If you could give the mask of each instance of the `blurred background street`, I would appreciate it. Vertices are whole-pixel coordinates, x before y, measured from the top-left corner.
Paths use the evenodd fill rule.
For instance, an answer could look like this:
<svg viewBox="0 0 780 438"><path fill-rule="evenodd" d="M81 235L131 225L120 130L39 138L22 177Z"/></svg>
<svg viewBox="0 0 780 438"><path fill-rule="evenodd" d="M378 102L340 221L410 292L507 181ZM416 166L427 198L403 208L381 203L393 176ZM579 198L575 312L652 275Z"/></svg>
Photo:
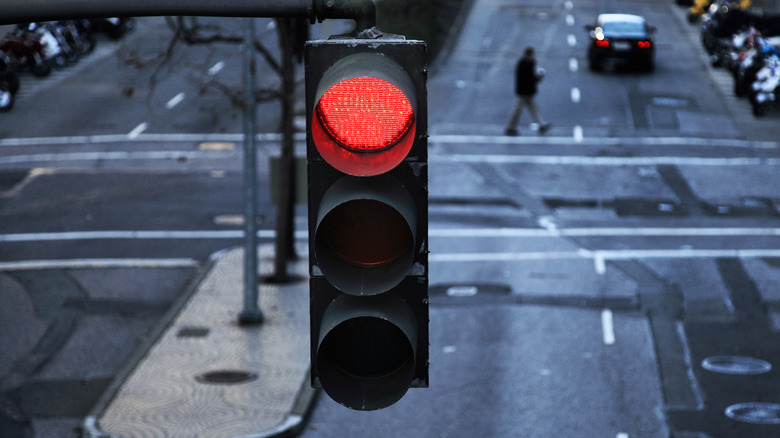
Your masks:
<svg viewBox="0 0 780 438"><path fill-rule="evenodd" d="M774 437L780 435L780 345L777 340L780 319L780 109L756 118L747 99L736 97L730 72L712 65L701 43L699 26L688 22L684 8L669 0L473 0L458 15L456 30L429 68L430 389L411 389L401 401L382 411L356 413L320 396L303 437L417 436L630 437ZM136 18L134 29L118 41L101 36L92 54L41 79L23 73L14 108L0 116L0 437L77 437L84 417L170 307L197 282L216 251L241 245L243 219L241 110L224 94L225 87L240 89L241 50L230 44L178 47L164 64L155 61L172 37L164 18ZM588 70L586 29L602 11L641 14L655 27L656 63L653 73L617 67L598 72ZM538 65L547 71L536 100L551 129L542 136L524 113L517 137L503 134L514 106L514 67L525 46L535 46ZM258 152L260 237L265 244L273 238L275 208L271 201L268 159L279 155L279 105L269 101L258 108ZM304 156L303 92L301 87L296 155ZM296 239L306 243L306 210L296 207ZM258 37L274 39L274 21L257 19ZM316 24L312 36L342 31L339 24ZM230 28L240 28L240 20L203 19ZM259 78L273 84L275 76L259 62Z"/></svg>

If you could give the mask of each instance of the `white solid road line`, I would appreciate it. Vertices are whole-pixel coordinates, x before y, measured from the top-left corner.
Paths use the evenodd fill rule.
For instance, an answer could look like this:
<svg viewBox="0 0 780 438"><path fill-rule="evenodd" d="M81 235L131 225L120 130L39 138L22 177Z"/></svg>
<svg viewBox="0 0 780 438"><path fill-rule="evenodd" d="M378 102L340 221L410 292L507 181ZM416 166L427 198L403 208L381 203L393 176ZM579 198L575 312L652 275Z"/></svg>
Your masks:
<svg viewBox="0 0 780 438"><path fill-rule="evenodd" d="M776 158L765 159L756 157L730 158L720 158L668 156L623 157L611 156L577 156L571 155L563 156L541 155L483 155L461 154L451 154L449 155L438 155L429 157L429 162L507 164L565 165L584 166L650 166L663 165L686 166L716 166L733 167L756 166L780 166L780 159ZM572 137L566 137L567 141L572 142Z"/></svg>
<svg viewBox="0 0 780 438"><path fill-rule="evenodd" d="M155 240L166 239L187 240L210 239L240 239L244 237L244 230L195 230L189 231L167 230L150 230L148 231L87 231L40 233L21 233L0 235L0 242L35 242L58 241L103 240ZM275 237L274 230L260 230L257 237L266 239ZM304 231L297 231L294 236L298 239L305 239L308 234Z"/></svg>
<svg viewBox="0 0 780 438"><path fill-rule="evenodd" d="M0 157L0 165L5 164L36 163L48 163L88 161L149 160L176 160L181 158L192 159L212 159L220 156L224 157L235 156L236 151L212 151L170 150L168 151L126 151L92 152L58 153L12 156Z"/></svg>
<svg viewBox="0 0 780 438"><path fill-rule="evenodd" d="M741 139L692 137L599 137L593 136L586 139L583 144L603 145L672 146L677 145L746 148L759 149L780 149L780 141L750 141ZM528 137L518 136L449 134L432 134L429 138L430 144L474 144L489 145L512 144L544 144L571 145L571 137L563 136ZM0 139L0 147L8 147L42 145L75 145L113 143L128 141L128 134L111 135L14 138ZM180 142L225 141L241 142L244 136L239 133L216 134L212 133L140 133L129 140L136 142ZM263 142L281 142L281 135L277 133L258 133L256 139ZM305 141L305 132L295 134L296 141Z"/></svg>
<svg viewBox="0 0 780 438"><path fill-rule="evenodd" d="M636 137L595 137L588 137L586 144L605 145L621 145L654 146L675 145L750 148L771 149L780 149L780 142L774 141L764 141L758 142L741 139L692 137L660 137L656 136ZM488 135L443 134L430 135L429 142L437 144L540 144L569 144L571 138L550 136L540 137L504 136Z"/></svg>
<svg viewBox="0 0 780 438"><path fill-rule="evenodd" d="M429 237L440 238L544 238L569 237L780 237L780 228L759 227L755 228L742 227L726 228L671 228L655 227L633 228L624 227L560 228L551 226L543 229L529 228L429 228ZM105 230L103 231L78 231L0 234L0 242L28 242L131 239L145 240L166 239L238 239L244 236L244 230ZM258 230L258 238L275 238L275 230ZM306 239L308 234L305 230L299 230L295 232L295 239ZM600 255L609 254L611 251L596 251ZM672 251L691 251L688 249Z"/></svg>
<svg viewBox="0 0 780 438"><path fill-rule="evenodd" d="M715 250L705 249L649 249L627 250L590 250L581 249L566 251L496 252L468 253L438 253L432 252L429 256L429 262L440 263L502 262L526 261L563 260L593 260L595 269L599 270L603 263L609 261L655 259L691 259L714 258L780 258L780 249L719 249Z"/></svg>
<svg viewBox="0 0 780 438"><path fill-rule="evenodd" d="M561 228L552 228L543 229L529 228L433 228L429 229L429 237L472 237L476 238L495 237L503 238L516 237L528 238L537 237L541 238L562 236L569 237L678 237L682 236L699 237L724 237L735 236L739 237L756 236L780 236L780 228L759 227L755 228L743 227L704 227L700 228L688 227L684 228L640 227L636 228L626 227Z"/></svg>
<svg viewBox="0 0 780 438"><path fill-rule="evenodd" d="M765 159L748 157L740 158L718 158L663 156L633 157L585 156L567 155L563 156L543 155L488 155L452 154L448 155L429 155L429 163L471 163L510 164L561 165L586 166L654 166L658 165L742 167L747 166L780 166L780 159L776 158ZM117 160L168 160L184 157L190 159L204 158L209 159L221 154L233 156L239 151L211 151L169 150L167 151L118 151L96 152L53 153L41 154L0 156L0 165L28 163L48 163L100 160L104 161ZM581 131L575 130L573 137L565 137L568 142L582 142Z"/></svg>
<svg viewBox="0 0 780 438"><path fill-rule="evenodd" d="M676 156L623 157L566 155L562 156L546 155L509 155L443 154L429 156L429 163L484 163L501 165L514 164L593 166L653 166L662 165L685 166L713 166L734 167L757 166L780 166L780 158L739 157L735 158L684 157ZM181 158L196 159L201 158L210 159L219 154L234 156L239 151L212 151L170 150L168 151L123 151L56 153L0 156L0 165L28 163L49 163L100 160L104 161L117 160L167 160ZM573 137L564 137L568 143L582 143L581 131L575 130Z"/></svg>
<svg viewBox="0 0 780 438"><path fill-rule="evenodd" d="M0 262L0 272L5 271L39 270L44 269L96 269L119 268L195 268L201 266L197 260L186 258L154 259L144 259L140 258L124 259L113 258L111 259L72 259L50 260L30 260L22 261Z"/></svg>

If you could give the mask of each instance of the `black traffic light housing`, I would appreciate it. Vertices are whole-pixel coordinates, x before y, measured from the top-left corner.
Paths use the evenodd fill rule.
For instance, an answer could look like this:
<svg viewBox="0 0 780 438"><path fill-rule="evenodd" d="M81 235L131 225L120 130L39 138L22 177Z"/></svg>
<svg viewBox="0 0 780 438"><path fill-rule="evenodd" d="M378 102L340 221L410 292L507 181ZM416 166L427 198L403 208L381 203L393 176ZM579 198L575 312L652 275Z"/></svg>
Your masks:
<svg viewBox="0 0 780 438"><path fill-rule="evenodd" d="M361 410L381 409L398 401L410 387L428 387L428 273L426 44L395 37L365 40L349 38L313 41L306 44L306 93L310 280L311 354L312 386L323 388L336 401L350 408ZM373 133L376 127L351 123L367 114L368 125L382 125L371 118L377 111L385 111L390 114L391 140L371 150L371 145L346 146L334 130L365 129ZM337 84L345 85L354 113L332 113L347 120L347 128L332 128L317 104ZM392 85L375 94L371 90L377 83L350 82L366 76ZM399 120L397 134L393 116L408 109L414 114L410 121ZM403 96L404 105L384 107L396 96Z"/></svg>

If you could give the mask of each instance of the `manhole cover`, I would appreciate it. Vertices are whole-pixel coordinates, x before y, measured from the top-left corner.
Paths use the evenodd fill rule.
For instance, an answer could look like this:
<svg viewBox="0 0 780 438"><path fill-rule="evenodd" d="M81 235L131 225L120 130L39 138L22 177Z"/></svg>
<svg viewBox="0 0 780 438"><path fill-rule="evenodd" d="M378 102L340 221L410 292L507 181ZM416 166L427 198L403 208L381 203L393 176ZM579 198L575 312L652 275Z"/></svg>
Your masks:
<svg viewBox="0 0 780 438"><path fill-rule="evenodd" d="M749 357L733 356L714 356L706 359L702 361L702 367L709 371L723 374L738 375L756 375L769 372L773 367L770 363L763 360Z"/></svg>
<svg viewBox="0 0 780 438"><path fill-rule="evenodd" d="M257 379L258 375L255 373L237 370L219 370L205 373L196 376L196 380L201 383L212 384L237 384L249 382Z"/></svg>
<svg viewBox="0 0 780 438"><path fill-rule="evenodd" d="M754 424L780 424L780 405L772 403L761 403L755 402L753 403L743 403L730 406L725 411L726 416L737 421Z"/></svg>

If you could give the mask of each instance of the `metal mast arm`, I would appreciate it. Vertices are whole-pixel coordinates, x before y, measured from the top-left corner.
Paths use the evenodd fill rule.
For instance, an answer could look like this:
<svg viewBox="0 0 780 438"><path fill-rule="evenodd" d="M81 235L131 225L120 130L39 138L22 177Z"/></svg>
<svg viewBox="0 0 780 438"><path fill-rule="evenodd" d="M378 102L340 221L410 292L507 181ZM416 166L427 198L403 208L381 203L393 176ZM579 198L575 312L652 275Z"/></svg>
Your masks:
<svg viewBox="0 0 780 438"><path fill-rule="evenodd" d="M221 16L244 17L306 17L312 22L338 18L356 20L358 32L375 27L375 10L372 0L174 0L3 0L0 4L0 24L11 24L40 21L102 17L143 16Z"/></svg>

